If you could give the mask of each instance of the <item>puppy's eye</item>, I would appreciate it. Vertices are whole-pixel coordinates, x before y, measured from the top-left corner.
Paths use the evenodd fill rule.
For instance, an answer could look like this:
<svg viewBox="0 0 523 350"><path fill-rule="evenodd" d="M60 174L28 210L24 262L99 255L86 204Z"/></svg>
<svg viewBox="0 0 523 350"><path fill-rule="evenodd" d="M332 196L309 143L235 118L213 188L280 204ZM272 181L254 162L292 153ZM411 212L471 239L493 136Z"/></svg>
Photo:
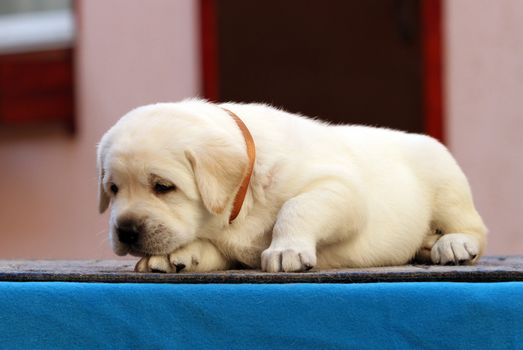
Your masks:
<svg viewBox="0 0 523 350"><path fill-rule="evenodd" d="M175 190L177 188L173 185L169 185L160 183L155 183L153 189L156 194L164 194Z"/></svg>
<svg viewBox="0 0 523 350"><path fill-rule="evenodd" d="M116 195L117 194L119 189L118 188L114 183L110 185L110 191L114 194L112 195Z"/></svg>

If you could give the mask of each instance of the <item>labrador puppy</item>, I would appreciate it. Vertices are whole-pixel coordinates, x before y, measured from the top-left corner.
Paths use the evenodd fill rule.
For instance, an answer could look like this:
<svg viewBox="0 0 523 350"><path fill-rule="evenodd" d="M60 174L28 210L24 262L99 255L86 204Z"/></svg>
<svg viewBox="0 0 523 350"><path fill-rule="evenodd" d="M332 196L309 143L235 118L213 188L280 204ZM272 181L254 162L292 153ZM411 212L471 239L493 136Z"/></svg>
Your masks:
<svg viewBox="0 0 523 350"><path fill-rule="evenodd" d="M165 272L222 270L241 265L270 272L296 272L316 268L370 267L407 264L415 258L436 264L465 264L475 262L485 249L486 228L474 205L467 179L445 147L431 137L388 129L349 125L332 125L261 104L216 104L195 99L174 103L161 103L140 107L123 116L102 138L98 146L97 163L99 174L99 211L104 212L111 204L110 233L113 250L118 255L130 254L141 258L135 267L138 272L161 271Z"/></svg>

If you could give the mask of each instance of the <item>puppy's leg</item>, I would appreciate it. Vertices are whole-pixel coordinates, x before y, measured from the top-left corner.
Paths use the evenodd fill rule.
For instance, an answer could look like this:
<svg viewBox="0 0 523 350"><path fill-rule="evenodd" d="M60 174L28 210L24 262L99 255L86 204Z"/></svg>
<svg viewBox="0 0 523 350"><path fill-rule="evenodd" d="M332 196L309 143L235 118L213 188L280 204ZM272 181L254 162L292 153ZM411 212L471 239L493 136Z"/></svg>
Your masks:
<svg viewBox="0 0 523 350"><path fill-rule="evenodd" d="M222 270L230 268L231 264L213 244L207 240L198 239L176 250L169 255L144 257L136 264L135 271L140 272L182 272L204 272Z"/></svg>
<svg viewBox="0 0 523 350"><path fill-rule="evenodd" d="M435 242L431 250L431 259L434 264L467 264L474 263L481 255L485 249L486 241L486 228L481 218L475 209L468 184L463 174L459 171L456 181L450 182L443 188L438 191L434 215L434 225L443 231L443 235Z"/></svg>
<svg viewBox="0 0 523 350"><path fill-rule="evenodd" d="M317 243L330 244L345 239L358 217L357 210L358 205L356 196L351 195L351 191L345 186L335 182L331 183L325 183L320 187L316 187L285 202L278 214L277 220L273 229L271 245L261 255L262 270L270 272L277 272L281 271L292 272L309 270L315 266L317 261L316 252Z"/></svg>

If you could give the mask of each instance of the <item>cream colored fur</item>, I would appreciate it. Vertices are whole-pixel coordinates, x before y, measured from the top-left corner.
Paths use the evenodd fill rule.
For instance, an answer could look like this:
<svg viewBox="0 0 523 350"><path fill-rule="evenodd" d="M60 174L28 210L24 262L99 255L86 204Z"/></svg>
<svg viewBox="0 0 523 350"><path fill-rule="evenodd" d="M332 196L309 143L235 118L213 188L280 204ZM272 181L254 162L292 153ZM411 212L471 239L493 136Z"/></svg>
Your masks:
<svg viewBox="0 0 523 350"><path fill-rule="evenodd" d="M358 126L335 126L258 104L223 104L244 121L255 139L257 156L252 180L240 214L232 224L227 223L233 200L247 166L245 142L239 129L230 116L217 105L199 100L188 100L178 103L164 103L140 107L128 113L102 137L98 150L98 165L100 180L100 212L111 205L110 233L114 251L120 255L131 254L142 257L137 266L137 271L210 271L231 268L238 263L267 271L301 271L313 268L365 267L406 264L416 256L437 264L474 262L484 251L486 229L474 206L467 179L445 147L431 137L386 129ZM140 237L135 245L122 244L118 238L117 225L124 218L140 224ZM151 189L157 181L176 184L176 191L158 195ZM111 194L111 183L119 188L117 195Z"/></svg>

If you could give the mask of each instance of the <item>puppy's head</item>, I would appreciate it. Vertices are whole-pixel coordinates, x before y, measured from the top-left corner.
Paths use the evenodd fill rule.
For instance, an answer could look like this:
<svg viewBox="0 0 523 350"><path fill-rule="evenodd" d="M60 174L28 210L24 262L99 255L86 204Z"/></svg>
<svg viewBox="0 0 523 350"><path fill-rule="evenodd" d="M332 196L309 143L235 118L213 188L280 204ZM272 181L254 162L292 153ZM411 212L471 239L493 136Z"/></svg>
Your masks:
<svg viewBox="0 0 523 350"><path fill-rule="evenodd" d="M224 113L214 105L202 102L184 102L176 104L160 104L142 107L128 113L102 137L98 147L97 162L99 182L99 209L102 214L111 204L110 236L114 252L119 255L131 254L138 256L167 254L198 237L209 222L226 222L231 205L247 166L247 161L243 141L227 118L225 123L217 122L220 118L210 115Z"/></svg>

